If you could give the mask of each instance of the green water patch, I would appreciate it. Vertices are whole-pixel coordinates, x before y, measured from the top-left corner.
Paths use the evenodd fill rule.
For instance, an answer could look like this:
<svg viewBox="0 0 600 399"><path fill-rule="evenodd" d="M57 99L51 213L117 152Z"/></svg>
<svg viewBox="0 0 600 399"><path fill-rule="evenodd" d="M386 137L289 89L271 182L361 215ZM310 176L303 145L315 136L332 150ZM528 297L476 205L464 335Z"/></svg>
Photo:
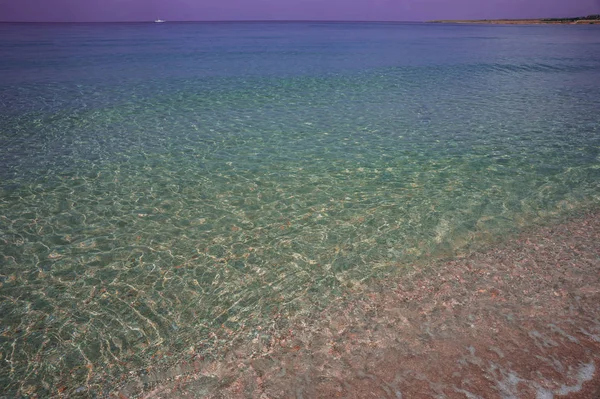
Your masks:
<svg viewBox="0 0 600 399"><path fill-rule="evenodd" d="M254 339L265 324L325 305L367 280L402 273L425 259L463 254L532 225L548 223L599 205L598 121L590 116L586 94L576 98L568 112L562 109L564 97L549 89L543 92L497 87L495 97L471 95L482 83L473 82L448 94L444 90L422 93L423 87L457 85L440 73L425 74L423 86L410 81L418 75L384 73L353 77L281 79L264 87L256 82L210 92L190 85L112 106L49 114L27 114L3 122L3 139L14 151L13 163L6 163L0 197L0 310L3 315L0 349L3 362L0 383L10 393L34 389L41 396L57 393L104 392L105 387L152 362L172 362L190 353L210 355L233 339ZM216 331L231 331L228 338L214 336Z"/></svg>

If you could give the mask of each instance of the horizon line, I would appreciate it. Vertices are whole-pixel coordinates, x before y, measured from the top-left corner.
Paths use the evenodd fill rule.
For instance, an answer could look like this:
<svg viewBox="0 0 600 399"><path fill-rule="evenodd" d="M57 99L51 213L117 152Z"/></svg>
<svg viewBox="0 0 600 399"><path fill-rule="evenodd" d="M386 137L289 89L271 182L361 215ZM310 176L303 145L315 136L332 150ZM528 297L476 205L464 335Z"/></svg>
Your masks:
<svg viewBox="0 0 600 399"><path fill-rule="evenodd" d="M360 23L419 23L438 22L442 21L446 22L461 21L510 21L533 20L583 18L598 15L596 14L589 14L587 15L580 15L574 16L518 18L485 18L451 19L441 18L422 20L370 20L348 19L211 19L189 20L162 20L162 22L179 23L229 23L252 22L256 23L277 22L304 22L347 23L351 22ZM0 20L0 24L114 24L155 23L157 20L145 20L117 21L4 21Z"/></svg>
<svg viewBox="0 0 600 399"><path fill-rule="evenodd" d="M227 23L250 22L256 22L260 23L271 22L358 22L363 23L367 22L372 23L422 23L430 21L428 20L340 20L322 20L318 19L314 20L304 19L267 19L263 20L257 19L240 19L236 20L162 20L163 22L178 23ZM98 23L155 23L155 20L142 20L120 21L4 21L0 20L0 23L32 23L30 24L41 23L55 24L70 23L74 24L81 23L89 23L93 24Z"/></svg>
<svg viewBox="0 0 600 399"><path fill-rule="evenodd" d="M532 20L555 19L583 18L587 16L577 16L569 17L565 16L563 17L545 17L523 18L498 18L456 19L444 19L414 20L346 20L342 19L338 20L334 19L246 19L220 20L163 20L163 22L176 23L268 23L300 23L304 22L317 23L407 23L426 23L436 21L482 21L505 20ZM144 23L155 23L155 20L108 21L4 21L0 20L0 23L11 24L121 24Z"/></svg>

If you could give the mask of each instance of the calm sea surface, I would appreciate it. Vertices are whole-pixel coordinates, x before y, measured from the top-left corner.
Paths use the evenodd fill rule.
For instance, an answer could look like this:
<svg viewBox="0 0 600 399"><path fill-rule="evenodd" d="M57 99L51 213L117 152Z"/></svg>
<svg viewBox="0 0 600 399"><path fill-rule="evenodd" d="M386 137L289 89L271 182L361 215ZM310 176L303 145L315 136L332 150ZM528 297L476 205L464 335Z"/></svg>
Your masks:
<svg viewBox="0 0 600 399"><path fill-rule="evenodd" d="M600 205L600 30L598 26L508 26L366 23L153 23L80 25L0 24L0 390L6 397L68 395L104 396L127 374L161 362L167 365L191 355L210 355L228 342L216 340L215 330L224 330L237 339L255 339L275 316L287 318L328 304L370 279L398 275L428 259L465 253L532 225L549 222Z"/></svg>

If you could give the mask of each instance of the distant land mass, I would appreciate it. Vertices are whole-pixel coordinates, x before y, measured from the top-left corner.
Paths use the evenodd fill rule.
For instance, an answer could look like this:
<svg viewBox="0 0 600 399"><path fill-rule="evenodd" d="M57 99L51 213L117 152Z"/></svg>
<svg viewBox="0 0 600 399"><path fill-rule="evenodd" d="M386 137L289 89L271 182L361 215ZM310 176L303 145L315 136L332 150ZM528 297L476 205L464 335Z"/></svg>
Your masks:
<svg viewBox="0 0 600 399"><path fill-rule="evenodd" d="M529 19L492 19L470 20L438 20L426 21L432 23L454 23L477 24L600 24L600 14L596 15L590 15L582 17L562 18L551 18Z"/></svg>

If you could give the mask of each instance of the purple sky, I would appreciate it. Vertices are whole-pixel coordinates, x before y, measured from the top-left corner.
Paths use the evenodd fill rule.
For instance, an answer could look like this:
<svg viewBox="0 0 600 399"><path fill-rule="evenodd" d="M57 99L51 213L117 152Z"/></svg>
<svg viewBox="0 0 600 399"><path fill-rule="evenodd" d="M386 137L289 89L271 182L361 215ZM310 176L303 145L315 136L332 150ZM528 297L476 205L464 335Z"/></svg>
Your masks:
<svg viewBox="0 0 600 399"><path fill-rule="evenodd" d="M600 0L0 0L0 21L146 21L158 18L172 21L181 20L382 20L419 21L433 19L478 19L577 16L592 14L600 14Z"/></svg>

